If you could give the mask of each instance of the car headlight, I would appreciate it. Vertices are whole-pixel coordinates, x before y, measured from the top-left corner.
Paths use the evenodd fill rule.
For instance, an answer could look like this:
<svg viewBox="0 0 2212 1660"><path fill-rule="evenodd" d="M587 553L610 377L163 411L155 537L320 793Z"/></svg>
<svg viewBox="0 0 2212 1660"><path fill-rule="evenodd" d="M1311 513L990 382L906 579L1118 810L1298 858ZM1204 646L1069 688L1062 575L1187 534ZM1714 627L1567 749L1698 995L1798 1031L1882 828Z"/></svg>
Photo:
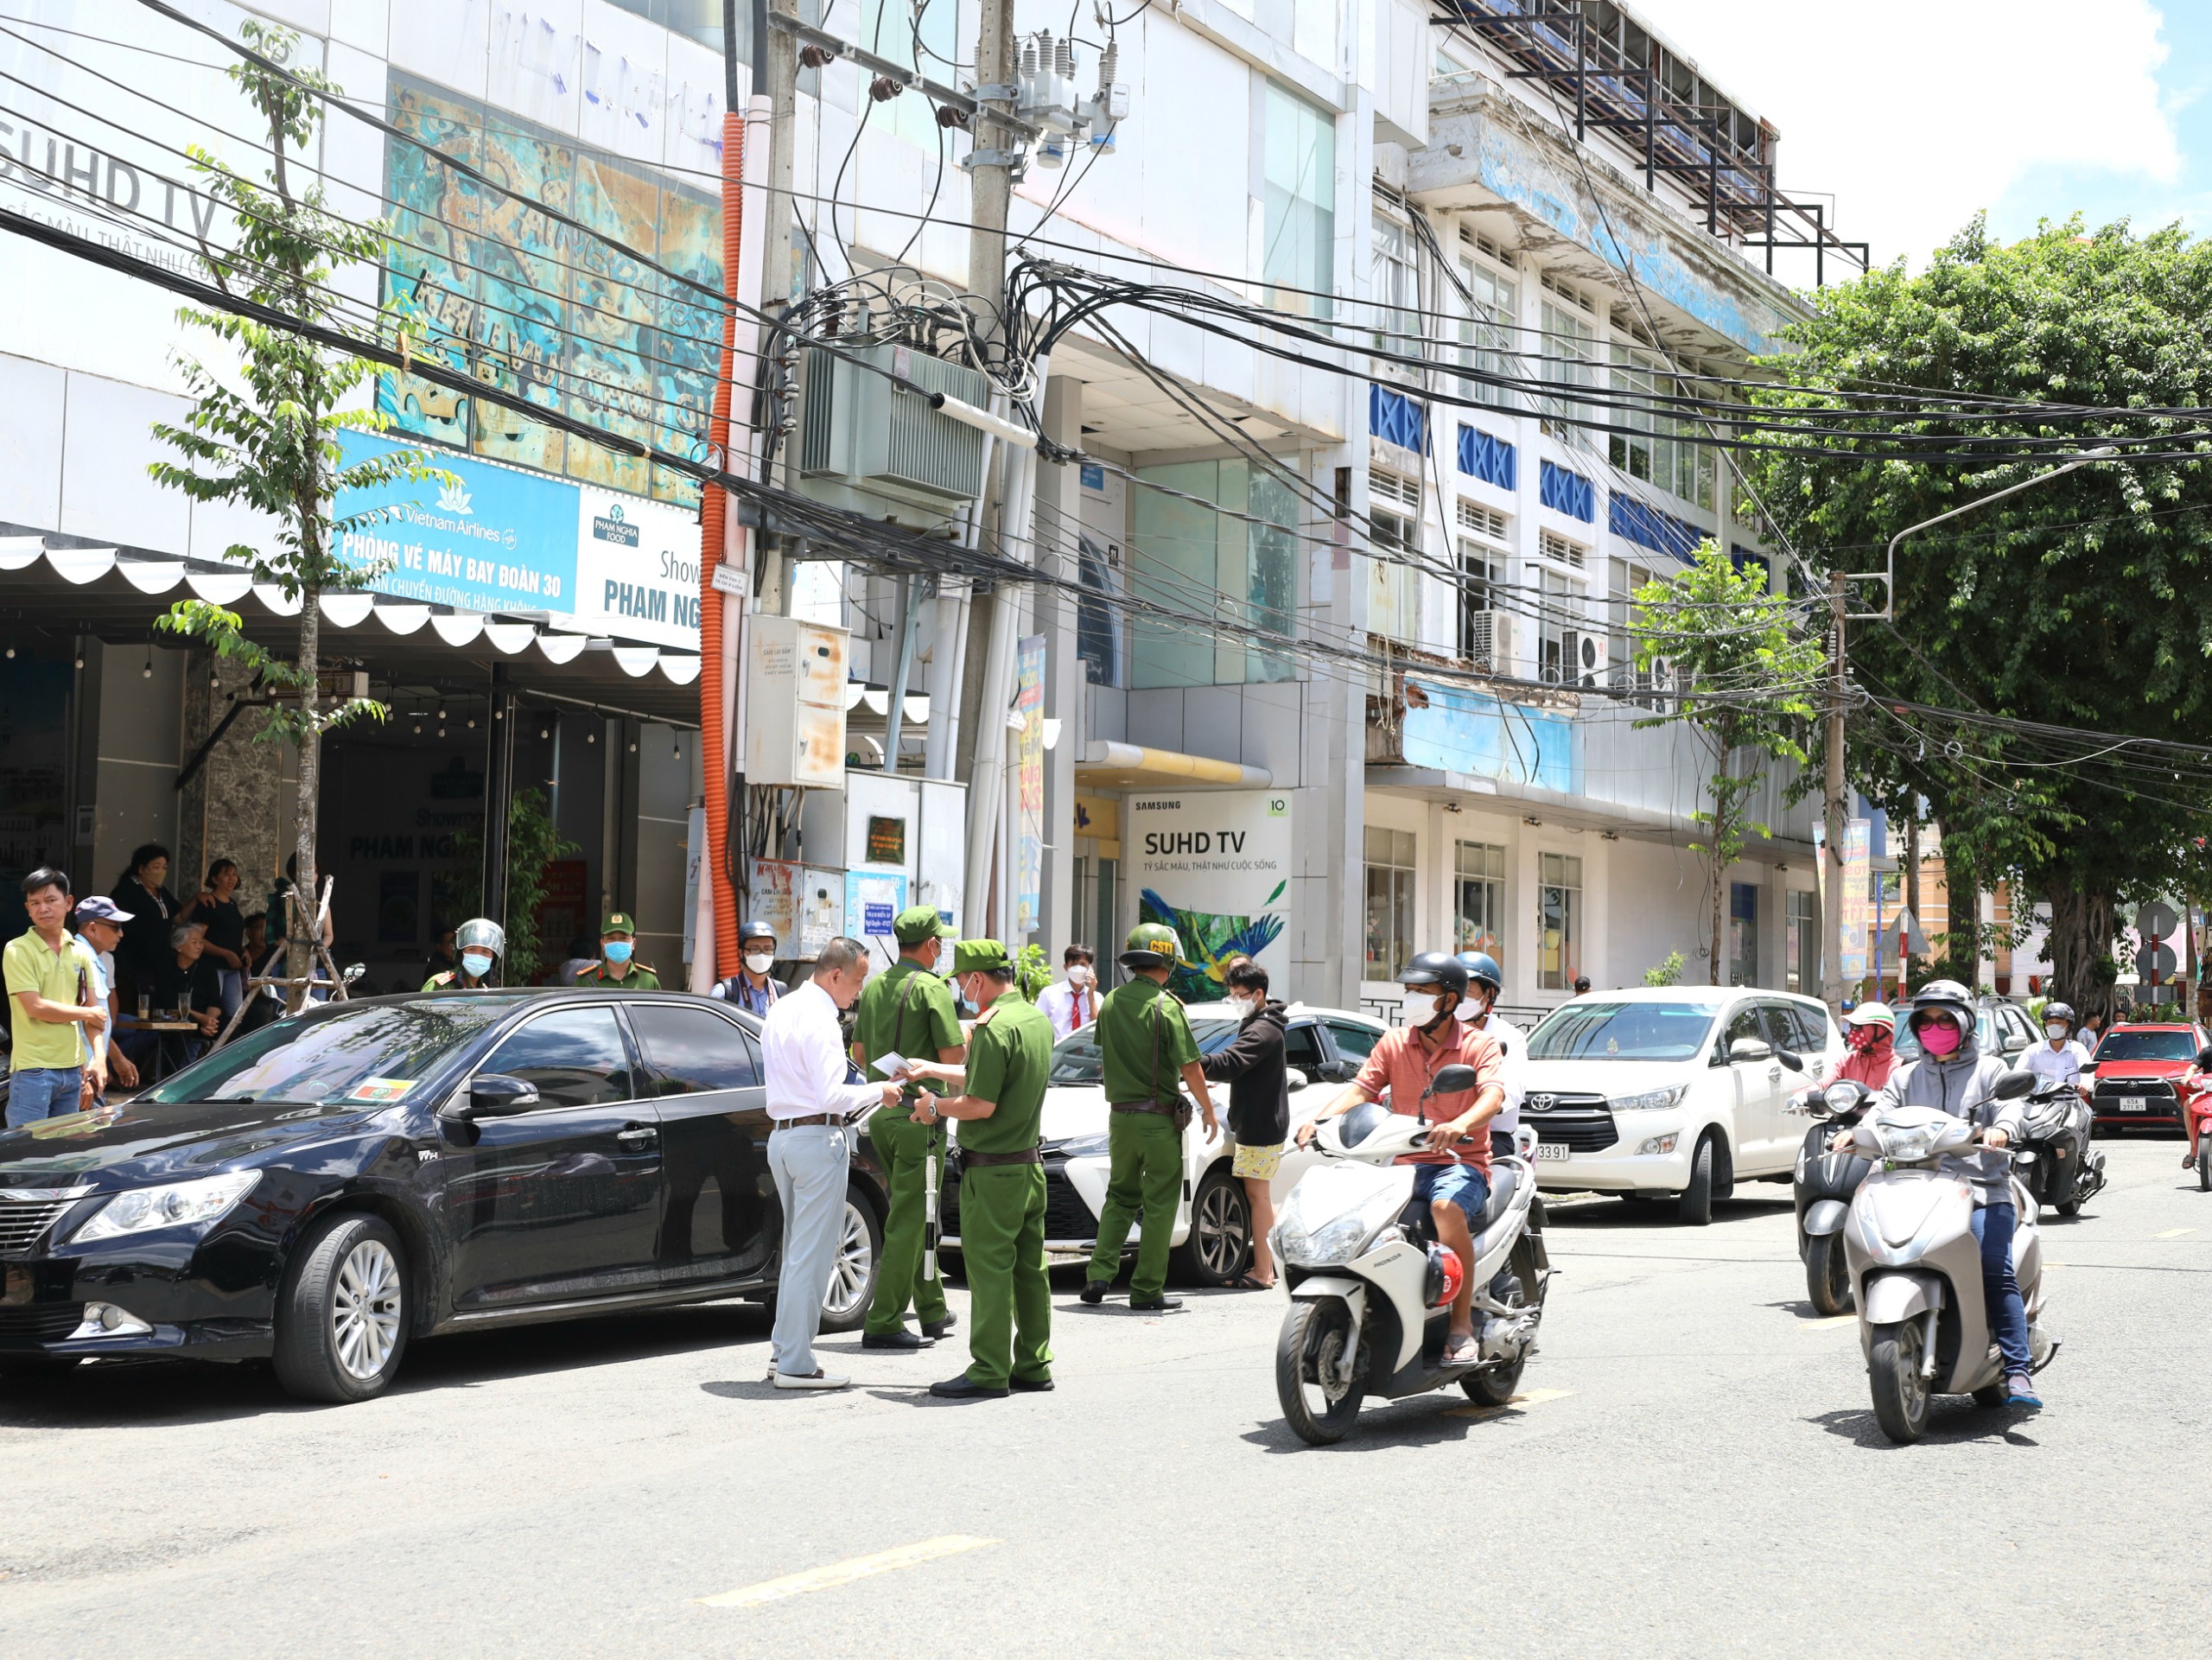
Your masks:
<svg viewBox="0 0 2212 1660"><path fill-rule="evenodd" d="M1673 1154L1678 1142L1678 1135L1669 1134L1664 1135L1648 1138L1640 1144L1637 1150L1637 1156L1662 1156Z"/></svg>
<svg viewBox="0 0 2212 1660"><path fill-rule="evenodd" d="M1109 1137L1104 1133L1074 1137L1059 1143L1055 1150L1064 1158L1106 1157L1110 1153Z"/></svg>
<svg viewBox="0 0 2212 1660"><path fill-rule="evenodd" d="M175 1183L127 1190L116 1194L73 1233L73 1243L86 1243L145 1231L213 1221L226 1213L259 1181L261 1172L250 1169Z"/></svg>
<svg viewBox="0 0 2212 1660"><path fill-rule="evenodd" d="M1660 1110L1672 1108L1679 1104L1687 1089L1687 1084L1659 1089L1609 1099L1608 1107L1614 1111L1632 1110Z"/></svg>

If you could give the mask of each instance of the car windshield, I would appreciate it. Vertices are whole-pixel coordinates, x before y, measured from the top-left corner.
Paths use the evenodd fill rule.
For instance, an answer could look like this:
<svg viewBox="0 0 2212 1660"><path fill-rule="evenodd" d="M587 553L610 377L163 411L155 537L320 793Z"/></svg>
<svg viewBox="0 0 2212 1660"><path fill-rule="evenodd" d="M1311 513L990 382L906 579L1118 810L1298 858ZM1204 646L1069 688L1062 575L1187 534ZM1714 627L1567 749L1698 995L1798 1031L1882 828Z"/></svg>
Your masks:
<svg viewBox="0 0 2212 1660"><path fill-rule="evenodd" d="M1996 1032L1994 1015L1985 1007L1977 1011L1975 1034L1977 1047L1982 1054L2003 1054L2001 1042ZM1922 1046L1910 1027L1909 1017L1900 1017L1896 1025L1893 1041L1893 1053L1900 1061L1921 1059Z"/></svg>
<svg viewBox="0 0 2212 1660"><path fill-rule="evenodd" d="M401 1101L442 1065L454 1050L512 1011L512 1000L441 997L394 1004L367 1003L265 1027L194 1063L136 1099L157 1103L229 1101L324 1105L341 1102L372 1103Z"/></svg>
<svg viewBox="0 0 2212 1660"><path fill-rule="evenodd" d="M2190 1061L2197 1053L2192 1033L2185 1030L2121 1030L2108 1034L2096 1049L2094 1059L2099 1064L2137 1060Z"/></svg>
<svg viewBox="0 0 2212 1660"><path fill-rule="evenodd" d="M1056 1085L1097 1084L1103 1081L1103 1065L1095 1023L1062 1039L1055 1047L1048 1083ZM1201 1055L1210 1055L1226 1046L1233 1037L1240 1022L1233 1019L1193 1016L1189 1023Z"/></svg>
<svg viewBox="0 0 2212 1660"><path fill-rule="evenodd" d="M1557 1009L1528 1038L1528 1056L1532 1059L1681 1060L1694 1058L1704 1045L1719 1008L1716 1003L1698 1002L1618 1002L1582 1000Z"/></svg>

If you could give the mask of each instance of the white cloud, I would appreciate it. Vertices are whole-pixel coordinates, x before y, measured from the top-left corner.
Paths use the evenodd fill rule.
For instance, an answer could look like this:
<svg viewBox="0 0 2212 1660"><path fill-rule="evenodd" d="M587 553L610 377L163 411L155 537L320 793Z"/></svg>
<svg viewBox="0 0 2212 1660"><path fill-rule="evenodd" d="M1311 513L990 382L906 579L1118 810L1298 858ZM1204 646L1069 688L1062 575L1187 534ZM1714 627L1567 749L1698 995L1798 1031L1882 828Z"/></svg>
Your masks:
<svg viewBox="0 0 2212 1660"><path fill-rule="evenodd" d="M1871 240L1878 263L1906 253L1916 265L1979 209L1993 207L2032 168L2097 169L2169 185L2180 180L2183 157L2157 73L2166 57L2159 7L2140 0L1629 0L1629 8L1781 132L1779 182L1785 192L1832 194L1837 201L1831 220L1847 239Z"/></svg>

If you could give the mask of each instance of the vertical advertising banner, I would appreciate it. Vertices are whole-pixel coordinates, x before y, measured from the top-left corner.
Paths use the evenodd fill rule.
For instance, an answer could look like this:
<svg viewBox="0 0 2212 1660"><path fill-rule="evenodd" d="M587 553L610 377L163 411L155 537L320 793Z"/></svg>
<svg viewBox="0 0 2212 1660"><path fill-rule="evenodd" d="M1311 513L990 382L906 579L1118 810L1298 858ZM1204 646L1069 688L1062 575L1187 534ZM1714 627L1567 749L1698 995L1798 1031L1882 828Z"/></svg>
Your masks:
<svg viewBox="0 0 2212 1660"><path fill-rule="evenodd" d="M1046 638L1039 634L1020 639L1015 711L1022 723L1017 741L1017 804L1015 855L1015 932L1018 936L1034 932L1039 923L1044 820L1044 770L1043 714ZM1017 950L1019 940L1007 942Z"/></svg>
<svg viewBox="0 0 2212 1660"><path fill-rule="evenodd" d="M1870 820L1854 817L1847 822L1843 858L1843 893L1840 915L1841 934L1840 961L1842 982L1847 986L1865 978L1868 971L1870 922L1872 912Z"/></svg>
<svg viewBox="0 0 2212 1660"><path fill-rule="evenodd" d="M1130 796L1123 802L1123 849L1139 887L1139 919L1174 928L1180 942L1181 963L1171 977L1171 988L1187 1002L1213 1002L1225 995L1224 973L1234 956L1248 955L1268 970L1274 995L1289 995L1288 927L1293 849L1290 796L1281 791L1193 792Z"/></svg>

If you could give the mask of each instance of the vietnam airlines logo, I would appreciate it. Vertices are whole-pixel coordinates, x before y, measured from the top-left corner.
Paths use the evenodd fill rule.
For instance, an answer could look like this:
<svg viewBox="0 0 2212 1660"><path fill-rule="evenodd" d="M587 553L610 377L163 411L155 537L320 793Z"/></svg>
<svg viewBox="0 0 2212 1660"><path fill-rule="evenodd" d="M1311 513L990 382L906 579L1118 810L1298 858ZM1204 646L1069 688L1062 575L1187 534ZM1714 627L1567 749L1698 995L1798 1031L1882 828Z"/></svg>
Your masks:
<svg viewBox="0 0 2212 1660"><path fill-rule="evenodd" d="M471 516L473 512L471 495L465 485L457 477L442 486L436 505L440 511L460 516Z"/></svg>

